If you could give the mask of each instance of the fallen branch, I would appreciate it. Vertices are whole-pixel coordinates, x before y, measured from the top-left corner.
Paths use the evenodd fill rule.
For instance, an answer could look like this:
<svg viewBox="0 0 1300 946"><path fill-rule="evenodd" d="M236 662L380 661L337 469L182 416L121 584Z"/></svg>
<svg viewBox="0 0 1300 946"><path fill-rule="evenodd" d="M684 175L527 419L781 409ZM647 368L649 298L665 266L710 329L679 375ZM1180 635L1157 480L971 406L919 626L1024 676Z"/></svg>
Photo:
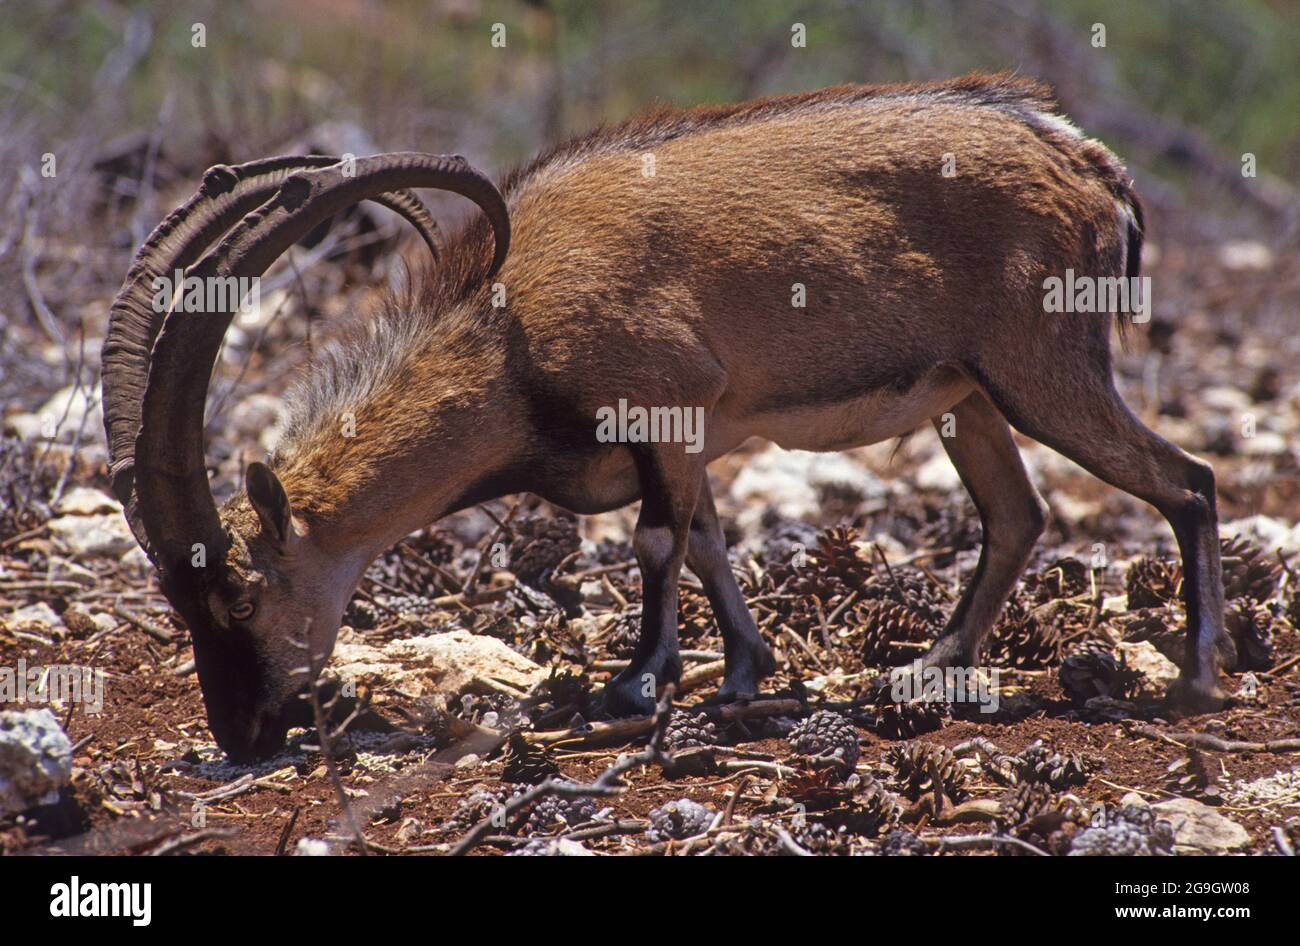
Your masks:
<svg viewBox="0 0 1300 946"><path fill-rule="evenodd" d="M1185 749L1192 748L1225 753L1277 753L1300 752L1300 738L1279 739L1262 742L1252 741L1225 740L1206 733L1179 732L1165 733L1151 726L1129 721L1126 727L1129 732L1144 738L1159 741Z"/></svg>
<svg viewBox="0 0 1300 946"><path fill-rule="evenodd" d="M202 830L178 837L167 841L148 852L149 856L165 856L211 839L228 838L235 836L237 832L230 828L207 828Z"/></svg>

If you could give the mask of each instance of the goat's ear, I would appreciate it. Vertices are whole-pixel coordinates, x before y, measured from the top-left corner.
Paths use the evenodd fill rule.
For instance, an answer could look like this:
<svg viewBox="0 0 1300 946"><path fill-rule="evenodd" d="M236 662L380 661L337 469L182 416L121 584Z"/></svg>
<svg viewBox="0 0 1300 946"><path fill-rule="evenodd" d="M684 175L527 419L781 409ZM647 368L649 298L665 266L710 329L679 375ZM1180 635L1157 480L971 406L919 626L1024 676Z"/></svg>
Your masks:
<svg viewBox="0 0 1300 946"><path fill-rule="evenodd" d="M252 462L246 470L246 491L252 505L259 517L264 529L283 546L290 535L292 513L289 498L278 478L268 466L260 462Z"/></svg>

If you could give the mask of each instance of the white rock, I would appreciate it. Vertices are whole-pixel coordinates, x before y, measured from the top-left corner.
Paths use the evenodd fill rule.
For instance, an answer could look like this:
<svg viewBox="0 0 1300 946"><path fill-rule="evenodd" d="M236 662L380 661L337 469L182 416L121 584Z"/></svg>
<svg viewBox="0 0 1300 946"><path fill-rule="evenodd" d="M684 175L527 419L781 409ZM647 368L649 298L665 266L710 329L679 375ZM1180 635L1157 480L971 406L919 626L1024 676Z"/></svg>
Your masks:
<svg viewBox="0 0 1300 946"><path fill-rule="evenodd" d="M1285 553L1300 551L1300 524L1289 524L1281 520L1262 515L1256 515L1220 524L1220 535L1224 537L1238 537L1245 538L1269 552L1279 548Z"/></svg>
<svg viewBox="0 0 1300 946"><path fill-rule="evenodd" d="M1151 803L1145 798L1135 792L1127 792L1122 797L1120 801L1121 808L1129 806L1133 806L1144 809L1151 809Z"/></svg>
<svg viewBox="0 0 1300 946"><path fill-rule="evenodd" d="M7 817L39 804L49 804L57 801L59 789L70 780L72 769L71 743L55 716L47 709L0 712L0 817Z"/></svg>
<svg viewBox="0 0 1300 946"><path fill-rule="evenodd" d="M1123 613L1127 611L1127 594L1117 595L1105 596L1103 599L1102 609L1103 613Z"/></svg>
<svg viewBox="0 0 1300 946"><path fill-rule="evenodd" d="M122 506L117 500L98 490L84 487L77 487L68 491L60 500L54 510L63 515L87 515L113 513L121 514Z"/></svg>
<svg viewBox="0 0 1300 946"><path fill-rule="evenodd" d="M9 415L4 418L4 432L6 436L12 436L24 441L30 441L40 438L42 434L43 423L39 415L35 414L22 413Z"/></svg>
<svg viewBox="0 0 1300 946"><path fill-rule="evenodd" d="M413 696L441 693L457 695L467 692L514 692L522 696L547 677L546 669L518 654L498 639L458 630L393 641L379 648L364 642L354 633L341 634L334 652L334 669L343 680L364 684L389 686Z"/></svg>
<svg viewBox="0 0 1300 946"><path fill-rule="evenodd" d="M323 840L303 837L295 844L294 856L330 856L332 852L329 844Z"/></svg>
<svg viewBox="0 0 1300 946"><path fill-rule="evenodd" d="M1123 654L1129 667L1143 674L1150 691L1163 692L1179 675L1179 668L1163 654L1149 640L1136 642L1122 642L1116 645L1118 651Z"/></svg>
<svg viewBox="0 0 1300 946"><path fill-rule="evenodd" d="M1239 446L1242 452L1251 456L1279 456L1288 452L1289 446L1285 437L1273 431L1257 431L1253 436L1241 437L1239 441Z"/></svg>
<svg viewBox="0 0 1300 946"><path fill-rule="evenodd" d="M136 546L135 540L123 516L119 513L90 515L69 515L50 520L48 526L51 534L73 554L86 556L115 557L124 555Z"/></svg>
<svg viewBox="0 0 1300 946"><path fill-rule="evenodd" d="M6 623L16 629L27 629L38 633L45 631L63 629L64 624L60 616L45 602L38 603L14 610L6 619Z"/></svg>
<svg viewBox="0 0 1300 946"><path fill-rule="evenodd" d="M915 484L919 489L947 492L955 490L961 487L960 477L952 463L945 453L938 453L922 464L915 474Z"/></svg>
<svg viewBox="0 0 1300 946"><path fill-rule="evenodd" d="M1084 471L1067 458L1049 448L1035 442L1021 445L1020 450L1029 478L1041 487L1042 482L1081 476Z"/></svg>
<svg viewBox="0 0 1300 946"><path fill-rule="evenodd" d="M139 546L135 545L130 551L123 555L120 561L120 565L124 573L136 577L147 577L152 571L153 567L147 556Z"/></svg>
<svg viewBox="0 0 1300 946"><path fill-rule="evenodd" d="M92 570L81 565L71 558L58 555L51 555L48 560L47 573L46 577L51 580L69 581L81 584L89 588L98 585L101 580L100 576Z"/></svg>
<svg viewBox="0 0 1300 946"><path fill-rule="evenodd" d="M1232 415L1244 414L1252 409L1252 402L1248 394L1236 387L1221 385L1203 389L1197 394L1197 399L1201 406L1210 410Z"/></svg>
<svg viewBox="0 0 1300 946"><path fill-rule="evenodd" d="M768 507L775 508L780 515L793 519L813 518L820 511L819 490L831 487L855 492L865 499L881 498L890 490L879 478L843 454L785 450L771 444L764 451L751 458L732 483L730 495L745 511L741 514L742 526L751 524L744 521L748 516L757 521Z"/></svg>
<svg viewBox="0 0 1300 946"><path fill-rule="evenodd" d="M99 386L89 390L84 386L70 386L59 391L35 413L36 425L24 422L26 439L53 439L60 443L72 443L80 428L82 443L104 442L102 414Z"/></svg>
<svg viewBox="0 0 1300 946"><path fill-rule="evenodd" d="M1247 846L1251 839L1245 828L1201 802L1190 798L1176 798L1151 806L1158 818L1169 821L1175 831L1175 851L1181 853L1220 853L1234 850Z"/></svg>
<svg viewBox="0 0 1300 946"><path fill-rule="evenodd" d="M1271 267L1275 256L1269 246L1257 241L1230 241L1220 246L1219 259L1224 267L1231 270L1262 270Z"/></svg>

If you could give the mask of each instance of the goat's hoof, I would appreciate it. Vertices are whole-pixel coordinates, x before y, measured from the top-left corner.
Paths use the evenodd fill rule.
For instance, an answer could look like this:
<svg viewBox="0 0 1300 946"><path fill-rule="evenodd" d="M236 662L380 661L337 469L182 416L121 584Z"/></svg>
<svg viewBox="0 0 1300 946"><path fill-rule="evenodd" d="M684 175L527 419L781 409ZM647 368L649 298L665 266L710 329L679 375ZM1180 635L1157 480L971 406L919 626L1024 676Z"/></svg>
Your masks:
<svg viewBox="0 0 1300 946"><path fill-rule="evenodd" d="M759 681L773 674L776 668L775 660L770 648L759 640L752 646L741 650L728 660L723 681L716 695L705 702L714 705L721 705L752 700L759 691Z"/></svg>
<svg viewBox="0 0 1300 946"><path fill-rule="evenodd" d="M712 696L702 701L703 705L712 706L721 706L733 704L750 702L757 698L758 688L756 684L749 686L740 684L735 686L724 685Z"/></svg>
<svg viewBox="0 0 1300 946"><path fill-rule="evenodd" d="M921 670L932 668L970 668L978 665L978 660L957 634L937 639L920 659ZM912 670L916 664L911 664L896 668L895 671Z"/></svg>
<svg viewBox="0 0 1300 946"><path fill-rule="evenodd" d="M654 715L656 709L656 702L653 696L645 697L640 679L622 680L617 678L605 686L597 698L597 706L611 717L620 718Z"/></svg>
<svg viewBox="0 0 1300 946"><path fill-rule="evenodd" d="M1230 700L1215 680L1206 681L1181 675L1171 686L1166 697L1166 705L1171 710L1187 716L1216 712L1225 708Z"/></svg>

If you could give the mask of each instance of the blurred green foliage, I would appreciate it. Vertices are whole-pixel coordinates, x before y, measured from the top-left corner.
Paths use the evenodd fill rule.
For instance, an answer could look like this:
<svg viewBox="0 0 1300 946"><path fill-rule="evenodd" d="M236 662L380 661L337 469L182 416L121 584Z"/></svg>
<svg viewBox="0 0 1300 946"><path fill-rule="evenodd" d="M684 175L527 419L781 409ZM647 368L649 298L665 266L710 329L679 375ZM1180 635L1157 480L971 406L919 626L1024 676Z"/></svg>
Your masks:
<svg viewBox="0 0 1300 946"><path fill-rule="evenodd" d="M1063 0L1046 4L1023 0L753 0L739 4L677 0L391 0L194 0L190 2L10 2L0 4L0 119L14 128L16 112L37 115L46 134L104 134L165 123L171 142L224 142L239 158L324 118L357 120L385 146L467 149L499 164L522 158L551 138L623 116L655 100L688 103L727 100L851 81L892 81L940 78L975 69L1017 69L1057 84L1067 108L1082 102L1120 103L1196 129L1226 156L1254 151L1262 167L1293 181L1300 173L1300 14L1293 0L1144 0ZM806 26L807 47L791 47L791 27L796 21ZM1106 26L1105 49L1090 45L1094 23ZM494 23L505 24L506 47L491 45ZM194 48L193 24L206 28L206 47Z"/></svg>

